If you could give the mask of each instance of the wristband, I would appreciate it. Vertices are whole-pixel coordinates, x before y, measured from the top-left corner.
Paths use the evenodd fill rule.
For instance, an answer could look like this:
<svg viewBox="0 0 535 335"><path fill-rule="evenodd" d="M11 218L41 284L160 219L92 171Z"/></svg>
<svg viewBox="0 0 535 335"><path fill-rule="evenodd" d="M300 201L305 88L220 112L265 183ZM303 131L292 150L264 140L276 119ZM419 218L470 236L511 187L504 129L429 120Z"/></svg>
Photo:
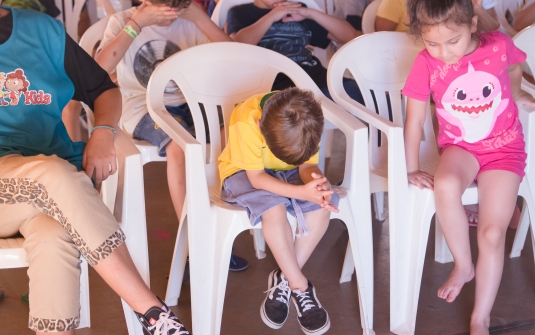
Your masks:
<svg viewBox="0 0 535 335"><path fill-rule="evenodd" d="M138 34L135 30L131 25L126 25L123 29L126 33L134 39L138 36Z"/></svg>
<svg viewBox="0 0 535 335"><path fill-rule="evenodd" d="M103 125L101 126L94 126L90 132L89 136L90 134L90 137L92 133L97 129L108 129L113 131L114 135L116 134L116 130L115 128L110 126Z"/></svg>

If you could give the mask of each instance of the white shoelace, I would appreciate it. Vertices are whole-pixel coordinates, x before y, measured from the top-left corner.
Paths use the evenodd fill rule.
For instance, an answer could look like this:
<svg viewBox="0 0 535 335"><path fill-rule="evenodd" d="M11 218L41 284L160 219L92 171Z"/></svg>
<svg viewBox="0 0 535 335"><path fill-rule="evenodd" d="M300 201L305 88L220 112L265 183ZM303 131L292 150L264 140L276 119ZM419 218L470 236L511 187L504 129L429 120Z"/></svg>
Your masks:
<svg viewBox="0 0 535 335"><path fill-rule="evenodd" d="M290 294L291 290L289 286L289 284L287 280L281 278L281 282L277 285L266 291L263 293L266 293L270 292L270 296L271 300L273 297L273 293L277 288L280 289L279 295L280 296L275 299L283 303L288 304Z"/></svg>
<svg viewBox="0 0 535 335"><path fill-rule="evenodd" d="M308 297L309 292L297 293L295 290L294 292L299 299L299 302L301 306L303 312L305 312L312 308L316 307L316 306L309 296Z"/></svg>
<svg viewBox="0 0 535 335"><path fill-rule="evenodd" d="M168 335L168 331L173 330L179 330L173 335L186 335L190 334L186 329L180 330L184 326L175 320L176 319L171 318L170 314L165 312L161 312L157 321L155 325L148 328L150 331L155 330L154 335Z"/></svg>

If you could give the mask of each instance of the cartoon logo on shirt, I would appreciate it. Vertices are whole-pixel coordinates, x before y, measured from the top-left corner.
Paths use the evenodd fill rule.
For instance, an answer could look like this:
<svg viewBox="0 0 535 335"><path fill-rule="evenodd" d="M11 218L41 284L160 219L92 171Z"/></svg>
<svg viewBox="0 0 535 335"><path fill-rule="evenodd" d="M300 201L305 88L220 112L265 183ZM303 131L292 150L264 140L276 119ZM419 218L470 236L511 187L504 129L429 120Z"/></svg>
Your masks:
<svg viewBox="0 0 535 335"><path fill-rule="evenodd" d="M470 62L467 73L458 77L449 85L442 98L442 104L444 109L437 108L437 113L451 124L458 127L461 131L461 135L457 136L448 131L444 132L457 143L463 141L470 143L474 143L486 138L491 132L499 115L502 114L508 104L509 99L502 99L502 91L500 82L498 78L486 72L475 70Z"/></svg>
<svg viewBox="0 0 535 335"><path fill-rule="evenodd" d="M20 69L16 69L15 71L6 74L0 71L0 106L5 106L9 105L14 106L18 105L22 95L26 97L24 101L25 105L46 104L51 104L51 95L41 90L37 91L33 90L28 90L30 83L24 74L24 70ZM9 98L9 102L5 100Z"/></svg>

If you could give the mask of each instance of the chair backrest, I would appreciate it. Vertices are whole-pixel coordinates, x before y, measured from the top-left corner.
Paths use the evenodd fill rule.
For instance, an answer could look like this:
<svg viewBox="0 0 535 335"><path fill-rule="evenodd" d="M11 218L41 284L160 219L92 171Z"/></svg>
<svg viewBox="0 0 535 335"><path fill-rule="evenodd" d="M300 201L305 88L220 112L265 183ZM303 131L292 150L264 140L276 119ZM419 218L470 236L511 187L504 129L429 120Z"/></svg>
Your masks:
<svg viewBox="0 0 535 335"><path fill-rule="evenodd" d="M103 36L109 20L109 16L107 16L100 20L88 28L81 38L79 44L88 54L92 55L93 52L98 43L101 41Z"/></svg>
<svg viewBox="0 0 535 335"><path fill-rule="evenodd" d="M535 25L533 25L524 29L516 35L514 36L513 40L516 46L522 50L527 53L527 57L526 62L522 64L524 71L535 75Z"/></svg>
<svg viewBox="0 0 535 335"><path fill-rule="evenodd" d="M371 34L363 35L343 46L332 58L328 71L329 88L335 101L339 99L356 103L347 95L342 85L342 76L347 69L355 79L363 95L366 107L375 112L381 117L392 122L394 126L403 127L405 114L406 99L401 93L415 58L424 47L417 44L408 34L399 32L378 32ZM387 160L387 139L384 133L371 126L369 134L370 138L369 142L370 162L373 168L384 165ZM423 148L436 151L436 142L431 113L428 103L428 117L426 117L422 139Z"/></svg>
<svg viewBox="0 0 535 335"><path fill-rule="evenodd" d="M309 76L294 62L281 54L256 46L233 42L221 42L201 45L180 52L168 58L154 70L147 88L147 107L155 122L181 146L189 144L176 137L190 138L192 143L200 143L205 164L206 180L211 191L219 195L218 157L221 151L220 124L219 112L221 113L227 135L231 113L236 105L256 94L269 92L277 74L284 73L299 87L311 90L322 105L325 118L329 120L333 118L333 114L347 116L346 124L354 122L351 117L330 100L324 96ZM187 101L192 114L196 132L196 140L177 124L165 110L163 94L168 81L173 81L179 86ZM351 162L346 162L344 181L351 178ZM210 145L206 146L205 125L204 117L209 129ZM333 124L343 130L344 124Z"/></svg>
<svg viewBox="0 0 535 335"><path fill-rule="evenodd" d="M378 9L381 2L381 0L374 0L370 2L370 3L366 8L363 14L362 19L362 30L364 34L375 32L375 20Z"/></svg>
<svg viewBox="0 0 535 335"><path fill-rule="evenodd" d="M228 11L233 7L239 5L253 2L250 0L220 0L215 7L211 18L213 22L221 28L223 28L227 20ZM300 0L299 2L303 3L309 8L318 9L316 10L325 11L313 0Z"/></svg>
<svg viewBox="0 0 535 335"><path fill-rule="evenodd" d="M500 21L501 27L502 32L506 33L512 37L518 32L510 25L509 19L514 19L515 14L521 9L524 4L525 0L499 0L497 5L495 8L497 14Z"/></svg>
<svg viewBox="0 0 535 335"><path fill-rule="evenodd" d="M78 24L80 19L80 15L86 1L87 0L63 0L63 7L64 13L62 13L64 17L64 22L65 30L74 41L78 41L79 36L78 35Z"/></svg>

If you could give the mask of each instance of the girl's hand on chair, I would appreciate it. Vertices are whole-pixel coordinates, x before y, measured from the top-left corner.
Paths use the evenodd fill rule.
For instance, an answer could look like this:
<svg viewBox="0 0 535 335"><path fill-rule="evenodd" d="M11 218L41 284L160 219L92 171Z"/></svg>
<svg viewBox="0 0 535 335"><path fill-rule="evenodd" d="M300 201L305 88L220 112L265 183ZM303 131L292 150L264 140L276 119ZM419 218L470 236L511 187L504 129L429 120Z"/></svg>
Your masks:
<svg viewBox="0 0 535 335"><path fill-rule="evenodd" d="M517 94L513 97L516 104L519 105L535 108L535 98L530 94L522 90L520 90L518 94Z"/></svg>
<svg viewBox="0 0 535 335"><path fill-rule="evenodd" d="M415 185L421 189L428 188L432 190L434 190L434 177L426 172L418 170L411 172L408 173L408 180L409 184Z"/></svg>

